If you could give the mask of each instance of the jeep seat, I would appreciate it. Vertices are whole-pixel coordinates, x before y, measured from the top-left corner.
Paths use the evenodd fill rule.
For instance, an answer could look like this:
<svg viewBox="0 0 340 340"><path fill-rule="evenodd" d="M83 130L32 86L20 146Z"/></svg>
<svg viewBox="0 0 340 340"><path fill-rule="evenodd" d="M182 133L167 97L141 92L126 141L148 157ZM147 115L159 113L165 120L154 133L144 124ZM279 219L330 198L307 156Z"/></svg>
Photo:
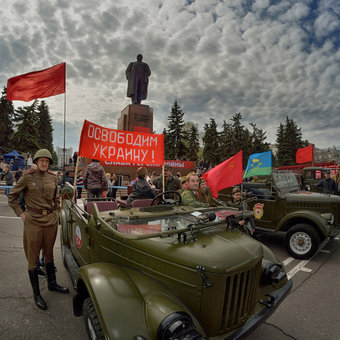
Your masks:
<svg viewBox="0 0 340 340"><path fill-rule="evenodd" d="M116 201L89 201L86 206L86 211L90 214L92 214L93 210L93 204L96 203L99 211L107 211L114 210L118 209L118 205Z"/></svg>
<svg viewBox="0 0 340 340"><path fill-rule="evenodd" d="M151 206L151 204L153 200L154 199L137 199L131 202L131 207L142 207Z"/></svg>

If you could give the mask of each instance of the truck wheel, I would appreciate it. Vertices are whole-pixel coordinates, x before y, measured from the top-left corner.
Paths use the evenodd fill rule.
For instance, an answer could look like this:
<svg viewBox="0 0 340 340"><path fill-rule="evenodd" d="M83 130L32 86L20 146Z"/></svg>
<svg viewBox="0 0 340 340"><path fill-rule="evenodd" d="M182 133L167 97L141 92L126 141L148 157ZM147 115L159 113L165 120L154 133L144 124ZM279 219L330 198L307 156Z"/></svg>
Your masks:
<svg viewBox="0 0 340 340"><path fill-rule="evenodd" d="M297 224L290 228L286 234L285 242L288 253L293 257L299 259L307 259L311 257L311 256L315 254L320 244L320 237L317 231L311 226L307 224Z"/></svg>
<svg viewBox="0 0 340 340"><path fill-rule="evenodd" d="M89 338L93 340L105 340L105 339L97 314L93 305L91 298L87 298L84 300L83 307L83 312L85 325Z"/></svg>

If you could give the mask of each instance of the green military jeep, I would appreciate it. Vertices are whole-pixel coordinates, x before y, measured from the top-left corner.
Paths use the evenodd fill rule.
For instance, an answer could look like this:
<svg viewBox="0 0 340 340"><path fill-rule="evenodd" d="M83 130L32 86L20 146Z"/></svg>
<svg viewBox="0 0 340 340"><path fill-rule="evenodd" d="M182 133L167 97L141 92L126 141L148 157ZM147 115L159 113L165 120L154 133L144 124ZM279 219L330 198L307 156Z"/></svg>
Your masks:
<svg viewBox="0 0 340 340"><path fill-rule="evenodd" d="M292 287L292 281L287 279L284 269L272 252L265 246L231 226L230 220L241 219L253 214L223 207L197 209L179 205L159 205L134 208L120 208L115 201L94 201L82 206L73 202L73 188L66 187L62 190L61 235L62 258L69 271L76 293L73 302L75 316L83 315L88 334L91 339L240 339L264 321L287 295Z"/></svg>
<svg viewBox="0 0 340 340"><path fill-rule="evenodd" d="M285 243L288 253L293 257L300 259L305 259L309 258L316 253L321 242L327 238L333 238L340 232L340 197L338 196L312 192L308 191L301 191L296 177L294 173L290 171L279 170L273 171L271 176L267 177L262 183L243 183L243 189L248 197L254 198L248 205L248 209L254 210L255 224L258 231L282 231L286 232ZM231 188L227 188L219 192L219 198L225 201L229 200L231 196Z"/></svg>
<svg viewBox="0 0 340 340"><path fill-rule="evenodd" d="M316 186L319 181L324 178L324 174L325 168L321 167L305 167L303 169L300 177L301 181L301 185L304 190L306 190L314 192L320 192L320 190L318 190Z"/></svg>

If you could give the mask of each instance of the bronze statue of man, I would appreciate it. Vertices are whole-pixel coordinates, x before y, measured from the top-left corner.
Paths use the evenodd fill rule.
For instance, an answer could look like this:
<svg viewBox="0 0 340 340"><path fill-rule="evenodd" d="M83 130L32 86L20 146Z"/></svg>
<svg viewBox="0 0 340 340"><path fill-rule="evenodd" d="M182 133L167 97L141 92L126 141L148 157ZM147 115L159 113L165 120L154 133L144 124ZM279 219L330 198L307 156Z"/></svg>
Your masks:
<svg viewBox="0 0 340 340"><path fill-rule="evenodd" d="M143 58L142 54L137 54L137 62L131 62L128 66L125 72L126 74L126 78L128 81L127 93L127 97L130 97L133 104L140 104L141 100L145 100L147 98L148 78L151 74L150 68L147 63L142 62Z"/></svg>

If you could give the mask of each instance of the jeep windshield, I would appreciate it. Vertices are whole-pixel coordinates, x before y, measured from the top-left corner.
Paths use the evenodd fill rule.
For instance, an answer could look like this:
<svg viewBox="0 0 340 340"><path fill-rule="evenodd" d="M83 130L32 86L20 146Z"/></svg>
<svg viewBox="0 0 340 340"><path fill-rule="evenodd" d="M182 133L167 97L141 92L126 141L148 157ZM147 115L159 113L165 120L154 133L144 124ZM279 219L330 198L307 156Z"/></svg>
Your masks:
<svg viewBox="0 0 340 340"><path fill-rule="evenodd" d="M272 173L273 179L276 185L276 187L279 191L283 193L294 192L298 191L299 187L299 185L296 177L294 173L286 171L285 172L277 171L279 172L274 172Z"/></svg>
<svg viewBox="0 0 340 340"><path fill-rule="evenodd" d="M229 210L220 210L216 211L211 211L207 212L197 211L188 214L171 216L166 216L155 218L146 218L132 219L124 217L120 217L116 220L115 225L116 230L124 234L139 235L144 234L167 233L172 234L171 231L183 231L191 225L213 225L218 224L226 220L230 216L238 216L240 212Z"/></svg>

